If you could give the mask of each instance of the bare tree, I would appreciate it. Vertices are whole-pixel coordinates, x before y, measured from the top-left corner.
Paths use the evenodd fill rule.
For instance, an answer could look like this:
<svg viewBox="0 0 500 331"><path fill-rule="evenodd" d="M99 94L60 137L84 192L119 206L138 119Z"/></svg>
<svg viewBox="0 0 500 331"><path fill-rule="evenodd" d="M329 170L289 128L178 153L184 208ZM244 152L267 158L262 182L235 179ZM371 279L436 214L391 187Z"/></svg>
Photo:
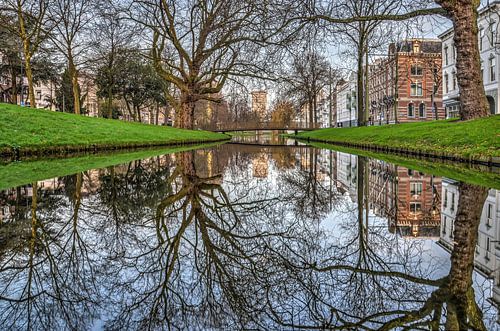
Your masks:
<svg viewBox="0 0 500 331"><path fill-rule="evenodd" d="M81 104L79 82L78 83L79 73L79 67L87 50L88 45L85 40L84 34L91 20L93 8L93 1L89 0L56 0L51 2L50 13L51 20L55 25L54 32L51 36L54 45L67 60L68 70L71 80L74 99L74 110L75 114L81 114Z"/></svg>
<svg viewBox="0 0 500 331"><path fill-rule="evenodd" d="M211 1L199 0L195 1L152 0L148 1L132 1L133 19L139 21L151 30L153 35L152 54L157 70L164 79L177 87L179 97L168 93L168 98L176 113L176 126L193 129L195 104L198 100L219 101L212 96L221 91L231 75L252 76L256 71L266 69L255 64L255 60L264 54L262 46L273 41L286 38L284 32L286 20L272 15L272 11L276 9L271 3L259 3L252 1L237 1L221 0Z"/></svg>
<svg viewBox="0 0 500 331"><path fill-rule="evenodd" d="M98 95L106 100L106 107L104 116L108 118L113 118L113 101L118 91L117 83L118 77L120 57L127 56L127 50L134 48L138 48L137 36L139 32L138 28L127 21L123 11L118 8L110 1L104 1L98 3L97 12L97 16L93 23L92 29L94 33L92 37L93 62L99 73L97 81L99 88Z"/></svg>
<svg viewBox="0 0 500 331"><path fill-rule="evenodd" d="M326 58L315 51L309 50L293 56L292 70L289 76L285 78L285 83L288 87L285 94L296 101L298 107L301 108L306 104L309 115L309 124L317 124L317 99L321 90L330 83L331 75L331 67Z"/></svg>
<svg viewBox="0 0 500 331"><path fill-rule="evenodd" d="M47 13L49 2L48 0L8 0L6 4L7 6L7 11L14 13L14 25L10 25L11 32L18 36L22 43L22 51L24 58L24 63L25 71L28 83L28 95L30 103L30 107L36 108L36 104L34 90L34 83L32 63L33 58L38 51L41 45L46 39L47 34L50 33L51 28L48 24Z"/></svg>

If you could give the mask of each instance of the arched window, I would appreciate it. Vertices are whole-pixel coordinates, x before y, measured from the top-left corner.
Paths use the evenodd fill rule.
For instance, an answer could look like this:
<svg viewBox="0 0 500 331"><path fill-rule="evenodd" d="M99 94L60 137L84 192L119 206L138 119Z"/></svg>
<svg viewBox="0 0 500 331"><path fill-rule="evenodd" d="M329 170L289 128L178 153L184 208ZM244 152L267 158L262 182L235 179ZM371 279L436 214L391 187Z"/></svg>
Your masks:
<svg viewBox="0 0 500 331"><path fill-rule="evenodd" d="M415 116L414 111L414 105L413 103L409 103L408 106L408 117L413 117Z"/></svg>
<svg viewBox="0 0 500 331"><path fill-rule="evenodd" d="M424 103L420 103L419 108L419 116L420 118L424 118L426 117L425 110L425 105Z"/></svg>

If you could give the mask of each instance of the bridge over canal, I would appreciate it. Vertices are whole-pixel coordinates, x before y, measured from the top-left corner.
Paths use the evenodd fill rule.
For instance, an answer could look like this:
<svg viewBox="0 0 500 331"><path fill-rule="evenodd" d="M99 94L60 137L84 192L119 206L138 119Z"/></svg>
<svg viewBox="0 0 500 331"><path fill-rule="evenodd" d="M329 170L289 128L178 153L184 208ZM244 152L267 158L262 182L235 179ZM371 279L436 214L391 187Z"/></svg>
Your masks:
<svg viewBox="0 0 500 331"><path fill-rule="evenodd" d="M223 133L230 132L257 131L292 131L296 132L301 131L310 131L315 130L320 128L320 125L318 124L299 122L292 122L285 124L282 122L269 122L244 122L226 123L222 124L212 125L202 127L200 128L204 130Z"/></svg>

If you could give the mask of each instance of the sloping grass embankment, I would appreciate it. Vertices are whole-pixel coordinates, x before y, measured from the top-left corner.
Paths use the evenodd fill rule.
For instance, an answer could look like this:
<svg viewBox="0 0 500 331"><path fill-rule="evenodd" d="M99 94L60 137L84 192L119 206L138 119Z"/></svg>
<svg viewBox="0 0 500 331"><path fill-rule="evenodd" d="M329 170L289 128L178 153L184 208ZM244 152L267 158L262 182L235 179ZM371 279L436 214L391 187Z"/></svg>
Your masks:
<svg viewBox="0 0 500 331"><path fill-rule="evenodd" d="M230 139L227 135L197 130L186 130L162 126L150 125L99 118L94 118L78 115L27 108L6 104L0 104L0 154L7 155L34 155L54 153L63 153L75 151L120 149L124 148L137 147L182 145L220 141Z"/></svg>
<svg viewBox="0 0 500 331"><path fill-rule="evenodd" d="M379 126L344 128L331 128L301 133L294 137L312 141L336 144L349 147L374 149L380 151L392 153L402 153L410 155L420 155L472 162L479 162L500 164L500 114L489 117L470 121L447 120Z"/></svg>

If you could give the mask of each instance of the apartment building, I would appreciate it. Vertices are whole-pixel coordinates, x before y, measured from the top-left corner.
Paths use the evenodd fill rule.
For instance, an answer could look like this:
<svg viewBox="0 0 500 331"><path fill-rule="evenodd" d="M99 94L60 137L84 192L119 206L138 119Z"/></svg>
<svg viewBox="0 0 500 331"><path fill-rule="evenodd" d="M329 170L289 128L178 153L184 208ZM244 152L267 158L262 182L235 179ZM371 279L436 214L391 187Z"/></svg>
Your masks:
<svg viewBox="0 0 500 331"><path fill-rule="evenodd" d="M343 83L338 85L336 89L336 104L334 117L336 118L336 127L348 127L357 126L358 117L357 110L357 76L355 72L352 72L349 77L348 80Z"/></svg>
<svg viewBox="0 0 500 331"><path fill-rule="evenodd" d="M390 45L387 58L379 59L369 66L369 78L370 124L375 125L410 122L425 121L445 118L445 113L442 99L441 74L441 41L433 39L407 39Z"/></svg>
<svg viewBox="0 0 500 331"><path fill-rule="evenodd" d="M499 73L498 64L500 59L499 44L500 1L492 1L488 6L479 11L478 26L479 30L478 39L481 61L481 68L484 86L491 114L496 114L500 113L499 98ZM457 82L456 73L456 51L453 40L454 34L453 28L438 36L442 42L443 100L446 110L446 118L459 117L460 101L460 94Z"/></svg>

